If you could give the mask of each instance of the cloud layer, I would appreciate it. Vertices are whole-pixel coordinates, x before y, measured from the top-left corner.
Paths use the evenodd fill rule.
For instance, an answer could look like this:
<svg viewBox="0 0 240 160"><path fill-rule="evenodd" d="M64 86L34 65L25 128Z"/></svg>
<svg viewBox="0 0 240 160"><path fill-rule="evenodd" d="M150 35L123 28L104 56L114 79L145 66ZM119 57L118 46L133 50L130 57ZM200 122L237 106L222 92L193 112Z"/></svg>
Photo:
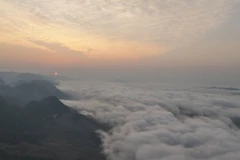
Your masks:
<svg viewBox="0 0 240 160"><path fill-rule="evenodd" d="M202 36L206 32L217 27L226 20L228 16L232 11L236 0L213 0L209 1L203 0L148 0L130 0L126 1L118 0L60 0L56 1L48 0L44 1L40 0L31 0L27 1L17 0L10 0L1 2L0 12L1 28L5 40L9 40L21 41L31 39L43 41L47 41L47 43L59 43L76 50L86 51L90 48L94 48L103 52L107 52L104 46L107 45L108 50L115 48L115 52L122 48L121 55L129 50L133 50L127 54L136 54L134 48L145 45L141 51L137 50L138 54L150 54L163 53ZM126 47L126 45L132 45L132 47Z"/></svg>
<svg viewBox="0 0 240 160"><path fill-rule="evenodd" d="M102 136L104 152L110 160L205 160L235 160L239 159L240 153L240 134L239 130L240 124L240 105L239 96L234 91L228 90L220 90L216 88L208 88L176 89L174 90L168 87L159 87L159 83L154 85L122 83L88 83L81 82L77 83L68 83L62 84L61 88L67 91L71 91L78 95L79 101L62 101L66 104L75 108L83 114L91 116L102 122L112 124L113 128L109 133L99 132Z"/></svg>

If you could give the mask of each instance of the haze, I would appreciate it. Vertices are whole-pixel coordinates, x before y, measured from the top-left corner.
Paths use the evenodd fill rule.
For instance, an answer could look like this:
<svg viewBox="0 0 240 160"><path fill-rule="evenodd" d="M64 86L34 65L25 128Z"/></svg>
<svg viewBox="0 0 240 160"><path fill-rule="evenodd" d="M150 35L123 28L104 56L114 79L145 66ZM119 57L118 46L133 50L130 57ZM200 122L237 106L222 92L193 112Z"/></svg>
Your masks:
<svg viewBox="0 0 240 160"><path fill-rule="evenodd" d="M7 70L34 72L45 74L52 74L56 71L61 75L93 79L110 79L118 78L140 80L144 79L149 80L156 80L182 79L182 80L189 79L198 80L205 77L214 81L219 79L223 82L227 81L233 84L238 84L237 80L240 76L240 46L239 48L240 35L239 31L240 25L240 8L239 1L235 0L154 0L130 0L126 1L120 0L59 0L55 1L49 0L29 0L25 1L19 0L0 1L0 69Z"/></svg>

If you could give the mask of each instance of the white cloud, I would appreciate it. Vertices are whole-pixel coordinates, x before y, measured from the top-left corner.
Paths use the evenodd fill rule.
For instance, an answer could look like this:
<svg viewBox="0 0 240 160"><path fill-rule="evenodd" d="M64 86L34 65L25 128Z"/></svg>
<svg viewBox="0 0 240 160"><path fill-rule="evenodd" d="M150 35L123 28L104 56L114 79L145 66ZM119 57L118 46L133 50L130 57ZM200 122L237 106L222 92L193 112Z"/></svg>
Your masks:
<svg viewBox="0 0 240 160"><path fill-rule="evenodd" d="M211 89L202 89L174 90L170 88L164 90L159 87L147 87L147 84L133 85L129 83L86 83L81 82L77 83L71 83L63 85L62 89L67 90L67 88L79 94L80 101L62 101L66 104L75 108L84 114L92 116L98 120L113 125L113 129L109 133L100 132L102 136L104 151L110 160L182 160L225 160L223 159L235 160L240 153L240 133L238 127L232 121L233 117L239 117L240 107L239 96L235 96L230 93L235 91L214 91Z"/></svg>

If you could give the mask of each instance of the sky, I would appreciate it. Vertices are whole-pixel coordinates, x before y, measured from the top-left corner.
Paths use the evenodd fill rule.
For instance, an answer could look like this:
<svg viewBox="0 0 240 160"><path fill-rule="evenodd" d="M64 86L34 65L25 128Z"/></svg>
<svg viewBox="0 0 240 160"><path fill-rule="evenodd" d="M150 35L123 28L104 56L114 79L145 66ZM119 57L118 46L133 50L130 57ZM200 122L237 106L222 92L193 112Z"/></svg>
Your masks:
<svg viewBox="0 0 240 160"><path fill-rule="evenodd" d="M209 75L215 75L215 78L222 75L227 76L233 76L240 75L240 46L238 43L240 40L240 4L238 0L125 0L23 0L0 0L0 66L1 70L7 70L31 72L35 72L49 74L56 72L66 75L88 75L90 72L93 75L119 75L148 75L153 77L160 77L163 75L178 75L190 74L194 77L200 73L206 73L205 78Z"/></svg>

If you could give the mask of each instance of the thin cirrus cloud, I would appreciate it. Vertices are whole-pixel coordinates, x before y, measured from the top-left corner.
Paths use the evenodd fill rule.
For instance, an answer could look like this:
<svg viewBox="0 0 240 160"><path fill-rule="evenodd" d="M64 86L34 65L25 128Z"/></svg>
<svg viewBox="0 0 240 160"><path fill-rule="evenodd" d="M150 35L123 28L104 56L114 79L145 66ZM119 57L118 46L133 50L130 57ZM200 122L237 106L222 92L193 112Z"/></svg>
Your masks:
<svg viewBox="0 0 240 160"><path fill-rule="evenodd" d="M15 42L36 47L36 43L29 43L28 38L38 41L46 41L46 43L59 43L73 50L77 50L87 52L89 48L93 48L99 52L87 53L86 56L92 57L117 58L121 57L130 58L147 55L164 53L190 42L194 39L200 38L208 31L217 27L226 20L232 11L235 0L213 0L209 1L195 0L168 0L164 1L160 0L131 0L127 1L117 0L71 0L67 1L63 0L54 1L46 0L47 1L35 0L26 1L18 0L1 1L0 14L2 34L4 38L1 41ZM142 46L139 50L136 46Z"/></svg>
<svg viewBox="0 0 240 160"><path fill-rule="evenodd" d="M64 53L65 54L71 54L80 55L84 55L84 52L80 51L73 50L67 47L62 44L58 43L49 43L42 41L30 41L35 44L43 47L50 51L62 54Z"/></svg>

